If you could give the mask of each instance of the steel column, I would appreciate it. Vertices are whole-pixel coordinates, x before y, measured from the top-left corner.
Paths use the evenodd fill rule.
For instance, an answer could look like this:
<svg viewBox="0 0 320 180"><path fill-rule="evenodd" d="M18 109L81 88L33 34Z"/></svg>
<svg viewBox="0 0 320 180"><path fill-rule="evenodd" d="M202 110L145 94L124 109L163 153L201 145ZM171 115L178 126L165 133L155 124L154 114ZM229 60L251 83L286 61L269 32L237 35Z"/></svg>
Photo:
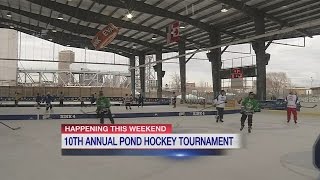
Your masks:
<svg viewBox="0 0 320 180"><path fill-rule="evenodd" d="M181 86L181 103L185 103L186 97L186 56L181 56L183 57L179 57L180 74ZM186 54L186 51L185 42L180 41L178 45L179 47L179 55Z"/></svg>

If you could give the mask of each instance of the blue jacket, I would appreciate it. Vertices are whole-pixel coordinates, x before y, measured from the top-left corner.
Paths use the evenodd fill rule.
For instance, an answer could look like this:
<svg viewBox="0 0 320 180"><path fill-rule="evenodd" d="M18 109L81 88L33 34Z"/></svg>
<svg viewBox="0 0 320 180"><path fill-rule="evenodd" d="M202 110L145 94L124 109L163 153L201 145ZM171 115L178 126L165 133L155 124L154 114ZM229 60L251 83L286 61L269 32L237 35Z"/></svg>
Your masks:
<svg viewBox="0 0 320 180"><path fill-rule="evenodd" d="M38 96L36 96L36 102L41 102L42 98L40 95Z"/></svg>
<svg viewBox="0 0 320 180"><path fill-rule="evenodd" d="M51 104L52 101L53 103L53 97L51 95L47 95L46 97L45 95L45 103L47 104Z"/></svg>

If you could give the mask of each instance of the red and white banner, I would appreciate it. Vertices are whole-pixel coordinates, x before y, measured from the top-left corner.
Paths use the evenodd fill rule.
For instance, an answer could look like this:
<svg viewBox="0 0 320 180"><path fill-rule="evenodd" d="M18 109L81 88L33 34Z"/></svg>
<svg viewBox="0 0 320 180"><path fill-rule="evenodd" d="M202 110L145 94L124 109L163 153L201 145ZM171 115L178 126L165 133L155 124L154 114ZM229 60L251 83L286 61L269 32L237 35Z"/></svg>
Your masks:
<svg viewBox="0 0 320 180"><path fill-rule="evenodd" d="M111 23L109 24L95 35L91 42L95 48L97 50L101 49L111 43L117 35L119 31L119 28L115 26Z"/></svg>
<svg viewBox="0 0 320 180"><path fill-rule="evenodd" d="M180 22L178 21L173 22L170 26L169 24L169 27L167 29L167 44L170 44L175 42L179 42L180 38Z"/></svg>

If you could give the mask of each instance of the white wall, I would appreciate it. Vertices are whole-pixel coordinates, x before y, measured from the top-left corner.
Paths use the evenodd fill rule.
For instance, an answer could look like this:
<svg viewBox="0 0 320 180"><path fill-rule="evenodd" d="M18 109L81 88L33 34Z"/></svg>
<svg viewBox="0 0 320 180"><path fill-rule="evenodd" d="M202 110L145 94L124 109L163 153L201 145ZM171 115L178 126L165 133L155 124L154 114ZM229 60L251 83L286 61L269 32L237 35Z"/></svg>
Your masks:
<svg viewBox="0 0 320 180"><path fill-rule="evenodd" d="M8 85L15 86L16 84L18 61L16 60L4 60L1 58L17 59L18 57L18 32L14 30L8 29L4 29L0 28L0 80L0 85L3 86L10 86Z"/></svg>

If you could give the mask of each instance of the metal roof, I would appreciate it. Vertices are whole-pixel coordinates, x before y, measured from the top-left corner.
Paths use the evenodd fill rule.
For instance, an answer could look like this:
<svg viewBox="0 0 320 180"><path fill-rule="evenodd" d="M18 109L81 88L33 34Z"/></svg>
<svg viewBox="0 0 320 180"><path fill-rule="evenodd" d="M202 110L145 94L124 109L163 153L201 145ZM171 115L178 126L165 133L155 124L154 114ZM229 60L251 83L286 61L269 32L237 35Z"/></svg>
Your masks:
<svg viewBox="0 0 320 180"><path fill-rule="evenodd" d="M74 47L86 47L93 48L90 42L91 38L108 23L112 23L121 28L119 33L115 40L103 50L123 55L127 57L140 54L141 52L149 54L154 53L156 49L161 49L165 52L178 52L178 44L166 44L166 27L174 21L177 20L186 24L186 28L181 29L182 40L186 42L186 49L193 49L210 47L209 36L210 31L221 31L221 43L226 43L237 40L255 36L255 29L253 17L261 14L265 14L266 33L286 27L290 27L314 20L320 19L320 0L139 0L26 0L0 0L0 27L8 28L12 26L19 31L46 39L52 39L52 41L62 45L70 45ZM320 27L316 26L307 29L303 29L282 35L276 38L280 39L318 35L320 34ZM127 12L132 12L133 18L129 20L126 16ZM223 6L227 7L228 12L220 12ZM62 20L57 19L60 15L64 16ZM7 17L9 11L12 17ZM156 39L151 39L155 35Z"/></svg>

